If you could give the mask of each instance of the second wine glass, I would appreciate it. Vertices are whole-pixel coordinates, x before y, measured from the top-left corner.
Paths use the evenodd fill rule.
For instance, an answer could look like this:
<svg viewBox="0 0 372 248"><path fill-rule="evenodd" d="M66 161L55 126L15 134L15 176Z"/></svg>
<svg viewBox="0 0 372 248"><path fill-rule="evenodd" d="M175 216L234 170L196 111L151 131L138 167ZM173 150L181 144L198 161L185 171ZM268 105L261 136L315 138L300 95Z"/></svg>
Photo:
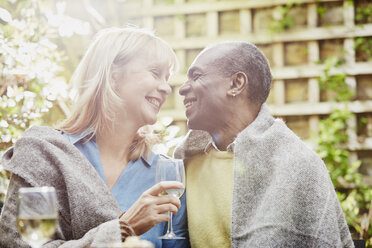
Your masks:
<svg viewBox="0 0 372 248"><path fill-rule="evenodd" d="M183 161L179 159L164 158L160 158L157 163L156 172L156 183L164 181L176 181L181 182L185 187L185 171ZM186 239L183 237L178 237L173 231L172 221L173 213L169 212L168 230L166 234L157 238L164 239ZM179 189L169 189L161 193L161 195L171 195L175 196L179 198L184 194L185 188L181 188Z"/></svg>
<svg viewBox="0 0 372 248"><path fill-rule="evenodd" d="M57 199L54 187L31 187L29 188L20 188L18 193L17 208L17 229L22 239L26 242L33 248L41 247L46 242L50 240L56 232L58 215Z"/></svg>

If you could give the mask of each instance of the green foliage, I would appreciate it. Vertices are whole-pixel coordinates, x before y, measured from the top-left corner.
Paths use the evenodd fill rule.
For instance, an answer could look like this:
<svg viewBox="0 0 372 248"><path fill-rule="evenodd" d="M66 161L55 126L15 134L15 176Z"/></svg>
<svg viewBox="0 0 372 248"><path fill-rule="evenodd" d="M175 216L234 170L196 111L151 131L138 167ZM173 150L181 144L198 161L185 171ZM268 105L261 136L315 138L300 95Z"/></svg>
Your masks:
<svg viewBox="0 0 372 248"><path fill-rule="evenodd" d="M346 1L347 5L352 6L354 6L354 0L348 0Z"/></svg>
<svg viewBox="0 0 372 248"><path fill-rule="evenodd" d="M366 5L368 6L358 7L357 6L356 11L355 20L359 23L365 23L372 22L372 5Z"/></svg>
<svg viewBox="0 0 372 248"><path fill-rule="evenodd" d="M21 1L7 7L14 10L13 16L18 16L22 19L14 19L5 25L0 25L0 76L1 80L0 97L0 107L1 123L0 140L1 148L3 149L13 144L20 134L31 125L36 124L44 124L42 118L44 114L48 112L57 96L56 92L51 88L51 83L65 83L58 78L60 68L58 64L62 59L62 54L56 50L56 45L50 40L55 35L55 31L47 26L46 19L42 18L39 7L36 1Z"/></svg>
<svg viewBox="0 0 372 248"><path fill-rule="evenodd" d="M349 90L345 81L346 75L343 73L331 74L330 70L339 66L342 62L337 58L330 58L325 61L325 68L322 75L318 80L322 89L332 91L336 93L335 101L344 101L345 105L343 109L334 109L329 116L319 122L319 134L316 139L317 141L317 152L324 161L330 173L331 179L334 185L348 224L354 232L358 233L359 238L363 238L367 240L367 244L371 246L372 240L372 225L369 221L368 211L371 207L372 191L369 186L362 184L362 174L358 173L358 169L361 164L360 160L355 161L350 163L350 154L347 149L347 145L349 137L347 132L349 119L354 118L354 114L348 110L347 101L350 101L354 93Z"/></svg>
<svg viewBox="0 0 372 248"><path fill-rule="evenodd" d="M363 116L362 116L359 121L358 124L358 130L365 130L367 127L368 122L368 118Z"/></svg>
<svg viewBox="0 0 372 248"><path fill-rule="evenodd" d="M357 53L362 53L361 56L365 57L365 60L371 60L372 58L372 37L356 37L355 40L354 47Z"/></svg>
<svg viewBox="0 0 372 248"><path fill-rule="evenodd" d="M360 60L365 61L372 60L372 37L356 37L354 40L354 48L359 59ZM371 23L372 21L372 2L360 2L360 5L356 8L355 19L356 23L362 26L366 23Z"/></svg>
<svg viewBox="0 0 372 248"><path fill-rule="evenodd" d="M349 112L346 105L344 109L335 109L328 118L321 120L319 124L318 148L319 148L318 152L321 158L323 159L331 173L331 178L334 185L338 188L353 187L356 185L361 183L361 175L356 172L360 165L360 160L349 165L349 153L345 148L348 140L348 136L346 131L347 127L347 121L354 115Z"/></svg>
<svg viewBox="0 0 372 248"><path fill-rule="evenodd" d="M324 18L325 16L325 11L326 11L324 7L324 6L318 4L317 7L317 13L318 13L320 18Z"/></svg>
<svg viewBox="0 0 372 248"><path fill-rule="evenodd" d="M294 22L293 17L289 15L289 13L290 9L297 3L291 2L290 2L285 5L276 8L273 13L273 20L270 22L269 31L275 33L280 33L294 26Z"/></svg>
<svg viewBox="0 0 372 248"><path fill-rule="evenodd" d="M318 80L320 84L320 90L327 90L332 91L337 93L332 100L339 101L347 101L351 99L355 92L351 91L347 84L345 80L346 78L346 73L333 73L334 69L340 66L344 62L336 57L332 57L327 59L324 63L325 67L323 71L323 74Z"/></svg>
<svg viewBox="0 0 372 248"><path fill-rule="evenodd" d="M47 19L40 8L38 1L28 0L10 1L4 2L2 12L8 14L12 18L4 22L4 16L0 16L2 23L0 27L0 144L0 151L5 149L12 145L19 136L31 125L39 125L46 124L43 117L53 107L53 103L62 91L61 89L66 85L63 79L58 76L61 69L59 65L63 58L63 54L57 50L57 46L52 41L56 35L56 30L48 26ZM8 182L5 172L2 171L0 166L0 203L5 195L6 186Z"/></svg>

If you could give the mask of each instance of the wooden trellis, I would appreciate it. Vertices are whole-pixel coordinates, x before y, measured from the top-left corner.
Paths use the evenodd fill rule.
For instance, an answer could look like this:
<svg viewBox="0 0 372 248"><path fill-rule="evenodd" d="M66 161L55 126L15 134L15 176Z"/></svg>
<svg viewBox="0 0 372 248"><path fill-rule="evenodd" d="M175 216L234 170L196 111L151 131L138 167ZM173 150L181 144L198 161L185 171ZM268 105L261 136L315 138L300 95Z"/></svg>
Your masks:
<svg viewBox="0 0 372 248"><path fill-rule="evenodd" d="M347 81L351 89L355 90L356 96L347 106L357 116L350 121L348 131L350 138L348 146L352 154L352 159L362 159L361 171L365 174L368 182L372 184L372 61L355 48L355 39L362 36L372 40L372 17L364 23L357 22L355 16L357 7L372 7L372 2L367 0L354 1L344 0L297 0L288 13L293 18L294 26L282 32L269 32L275 11L279 8L288 4L288 0L228 1L207 0L203 1L169 0L127 0L122 14L127 17L127 21L133 24L155 30L157 34L169 42L175 50L181 64L181 71L170 80L174 90L160 116L171 116L185 133L186 129L183 99L177 92L181 84L186 81L185 71L199 51L208 44L224 40L240 40L252 42L261 48L270 62L274 79L271 93L268 102L273 115L283 118L289 127L303 139L308 140L312 133L317 133L319 120L331 112L334 107L342 108L344 104L331 101L329 94L320 90L317 78L323 74L324 65L316 63L334 55L345 60L345 63L340 67L334 69L332 73L343 72L347 74ZM358 128L359 119L363 117L367 119L367 123L362 129ZM319 13L319 6L323 9L323 13Z"/></svg>

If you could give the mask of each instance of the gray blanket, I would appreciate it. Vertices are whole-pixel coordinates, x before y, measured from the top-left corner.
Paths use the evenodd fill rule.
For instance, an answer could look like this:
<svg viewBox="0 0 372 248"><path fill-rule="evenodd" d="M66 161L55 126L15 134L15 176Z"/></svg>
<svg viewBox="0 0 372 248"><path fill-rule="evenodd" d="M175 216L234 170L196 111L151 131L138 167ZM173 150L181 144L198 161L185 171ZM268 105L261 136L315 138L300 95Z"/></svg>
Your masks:
<svg viewBox="0 0 372 248"><path fill-rule="evenodd" d="M16 230L15 220L16 208L16 198L19 187L42 186L52 186L56 188L59 207L59 227L55 239L42 247L85 247L89 245L95 245L121 242L121 237L118 218L122 212L112 194L86 158L69 141L56 131L47 127L32 127L24 133L24 136L17 141L14 147L9 149L4 155L2 162L4 168L13 174L11 180L6 200L0 220L0 247L29 247L20 238Z"/></svg>
<svg viewBox="0 0 372 248"><path fill-rule="evenodd" d="M354 247L348 227L327 170L322 160L285 125L282 121L271 116L267 107L264 104L257 118L236 137L234 148L234 176L233 197L231 219L231 237L232 247L287 247L317 247L321 248L334 247ZM211 137L203 131L196 131L192 130L181 145L175 150L175 157L186 159L191 156L204 150L206 144L210 142Z"/></svg>

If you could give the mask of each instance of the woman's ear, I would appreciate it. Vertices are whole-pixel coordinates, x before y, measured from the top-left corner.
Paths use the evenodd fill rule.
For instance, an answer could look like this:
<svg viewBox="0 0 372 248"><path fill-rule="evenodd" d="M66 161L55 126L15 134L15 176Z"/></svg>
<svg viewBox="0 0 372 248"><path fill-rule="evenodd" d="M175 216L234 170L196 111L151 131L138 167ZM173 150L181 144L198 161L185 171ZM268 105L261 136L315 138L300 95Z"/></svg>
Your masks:
<svg viewBox="0 0 372 248"><path fill-rule="evenodd" d="M234 97L240 94L244 91L248 84L248 79L245 73L243 72L237 72L231 76L231 80L230 87L227 93L230 96Z"/></svg>
<svg viewBox="0 0 372 248"><path fill-rule="evenodd" d="M119 73L117 72L112 72L111 75L111 81L112 79L114 83L115 82L116 83L119 78Z"/></svg>

